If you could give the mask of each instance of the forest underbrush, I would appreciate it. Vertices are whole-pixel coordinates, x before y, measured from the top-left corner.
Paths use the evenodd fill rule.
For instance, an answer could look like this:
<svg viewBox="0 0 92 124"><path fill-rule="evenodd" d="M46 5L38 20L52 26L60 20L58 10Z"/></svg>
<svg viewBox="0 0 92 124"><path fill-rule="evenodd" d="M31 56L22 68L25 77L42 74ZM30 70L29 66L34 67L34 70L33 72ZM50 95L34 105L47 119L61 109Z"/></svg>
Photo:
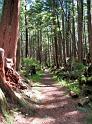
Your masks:
<svg viewBox="0 0 92 124"><path fill-rule="evenodd" d="M65 69L64 67L59 69L54 68L56 67L50 69L54 76L53 77L59 85L63 86L67 88L69 92L69 95L72 97L70 98L76 99L77 97L78 101L78 109L81 111L83 111L87 113L92 113L92 67L91 63L90 65L84 65L80 63L76 63L76 62L71 66L73 67L69 66L65 66ZM87 120L87 124L91 124L92 123L92 119L91 119L92 117L89 117L92 115L86 114L88 115Z"/></svg>

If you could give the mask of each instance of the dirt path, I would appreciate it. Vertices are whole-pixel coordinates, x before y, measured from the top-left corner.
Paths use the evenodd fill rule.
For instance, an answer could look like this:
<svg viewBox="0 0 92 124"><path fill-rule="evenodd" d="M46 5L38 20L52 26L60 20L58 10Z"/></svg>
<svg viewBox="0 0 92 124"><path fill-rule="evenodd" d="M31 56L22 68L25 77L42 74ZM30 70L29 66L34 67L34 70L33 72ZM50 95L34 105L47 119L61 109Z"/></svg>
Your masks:
<svg viewBox="0 0 92 124"><path fill-rule="evenodd" d="M35 89L38 89L38 94L37 92L38 98L38 105L37 103L35 107L36 111L36 113L33 117L29 117L19 114L20 115L16 115L14 124L84 124L84 118L85 114L81 112L78 111L76 105L77 107L77 103L76 100L72 100L68 95L67 90L63 87L58 86L60 85L53 84L55 83L52 78L50 74L46 73L44 77L41 82L41 85L37 86L34 87L33 91L35 94Z"/></svg>

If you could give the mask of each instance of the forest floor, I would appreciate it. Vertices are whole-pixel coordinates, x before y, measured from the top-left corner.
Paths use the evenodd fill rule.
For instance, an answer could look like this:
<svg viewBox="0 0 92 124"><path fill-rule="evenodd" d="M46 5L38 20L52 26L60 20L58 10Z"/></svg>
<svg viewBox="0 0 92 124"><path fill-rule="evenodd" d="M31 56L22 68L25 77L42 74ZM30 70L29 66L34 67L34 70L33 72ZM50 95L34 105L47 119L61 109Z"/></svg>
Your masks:
<svg viewBox="0 0 92 124"><path fill-rule="evenodd" d="M15 115L14 124L85 124L85 118L86 114L85 113L80 111L77 109L77 105L78 99L72 99L68 94L68 92L66 88L64 87L62 87L53 80L52 75L47 72L45 72L44 76L39 85L34 85L31 92L36 95L35 96L34 99L37 98L35 105L35 114L32 116L24 115L19 112L20 113L16 112Z"/></svg>

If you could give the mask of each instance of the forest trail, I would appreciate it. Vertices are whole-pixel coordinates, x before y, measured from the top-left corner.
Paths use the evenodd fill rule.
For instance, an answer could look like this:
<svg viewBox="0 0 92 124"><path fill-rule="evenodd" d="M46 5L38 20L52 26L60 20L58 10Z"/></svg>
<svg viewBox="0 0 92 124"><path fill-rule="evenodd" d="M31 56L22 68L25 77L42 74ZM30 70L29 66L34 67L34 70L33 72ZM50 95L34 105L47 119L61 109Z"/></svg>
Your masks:
<svg viewBox="0 0 92 124"><path fill-rule="evenodd" d="M52 75L47 72L46 72L42 80L40 85L38 86L34 86L33 88L33 92L37 92L36 89L38 89L39 93L37 93L38 101L35 107L36 112L34 116L30 117L29 117L19 114L15 117L15 121L14 124L84 124L85 113L81 112L80 113L77 109L77 100L75 100L71 99L66 88L62 87L57 84L54 83L56 82L52 79Z"/></svg>

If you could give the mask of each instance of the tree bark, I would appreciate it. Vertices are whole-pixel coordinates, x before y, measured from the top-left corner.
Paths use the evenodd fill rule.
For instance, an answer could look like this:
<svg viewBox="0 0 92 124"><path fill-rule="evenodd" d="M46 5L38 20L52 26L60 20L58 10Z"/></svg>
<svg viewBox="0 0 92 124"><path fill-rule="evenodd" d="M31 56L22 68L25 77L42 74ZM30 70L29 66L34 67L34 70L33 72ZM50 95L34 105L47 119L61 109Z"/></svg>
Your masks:
<svg viewBox="0 0 92 124"><path fill-rule="evenodd" d="M41 51L42 47L41 49L41 43L40 39L41 37L41 33L39 29L37 32L37 59L40 63L41 65Z"/></svg>
<svg viewBox="0 0 92 124"><path fill-rule="evenodd" d="M5 61L4 51L1 47L0 50L0 87L2 90L3 91L0 90L0 93L3 93L1 92L4 91L6 97L7 95L10 99L11 97L11 102L19 104L20 106L25 108L26 109L31 111L31 107L29 103L26 101L22 95L15 92L13 90L8 84L6 80L4 66L5 62L4 59ZM2 108L0 108L3 113L3 110L7 110L7 104L6 100L4 96L4 94L1 94L0 96L0 97L3 96L3 100L2 98L0 102L0 107L4 107ZM5 105L2 105L3 102Z"/></svg>
<svg viewBox="0 0 92 124"><path fill-rule="evenodd" d="M64 17L64 13L62 11L62 23L63 35L63 44L62 42L63 48L63 61L65 67L66 65L66 53L65 46L66 48L65 43L65 30Z"/></svg>
<svg viewBox="0 0 92 124"><path fill-rule="evenodd" d="M29 54L28 49L28 44L29 46L28 39L28 27L27 14L26 16L27 8L25 4L25 29L26 37L26 41L25 54L26 59L28 56L28 52ZM26 3L26 0L25 1Z"/></svg>
<svg viewBox="0 0 92 124"><path fill-rule="evenodd" d="M58 46L57 33L57 29L56 16L56 10L55 9L56 5L56 1L54 0L52 0L52 11L53 21L52 19L53 23L52 21L53 25L52 23L54 36L55 50L55 62L56 68L59 68L59 63L58 59L59 61L58 56Z"/></svg>
<svg viewBox="0 0 92 124"><path fill-rule="evenodd" d="M7 95L12 96L11 99L12 99L16 98L14 97L14 93L13 93L11 88L7 85L6 77L5 76L5 71L4 66L5 60L4 51L1 47L0 49L0 85L1 89L3 89L6 93Z"/></svg>
<svg viewBox="0 0 92 124"><path fill-rule="evenodd" d="M92 17L91 12L91 1L89 0L87 0L87 11L88 25L88 38L89 46L89 50L91 61L91 65L92 63L92 20L91 15Z"/></svg>
<svg viewBox="0 0 92 124"><path fill-rule="evenodd" d="M58 14L57 16L57 25L59 29L58 34L58 42L59 54L59 65L62 66L63 59L62 56L63 56L62 53L62 33L60 28L60 24Z"/></svg>
<svg viewBox="0 0 92 124"><path fill-rule="evenodd" d="M20 4L20 0L4 0L3 14L1 19L0 28L0 47L4 49L5 51L5 56L8 58L14 58L14 63L16 67L16 53L17 45L19 29L19 14Z"/></svg>
<svg viewBox="0 0 92 124"><path fill-rule="evenodd" d="M21 55L21 50L20 46L21 48L20 44L21 46L20 40L20 38L17 45L18 47L17 48L16 61L16 70L19 71L20 69L20 63L21 57L20 59Z"/></svg>
<svg viewBox="0 0 92 124"><path fill-rule="evenodd" d="M76 50L76 45L75 32L75 24L74 11L74 0L72 0L72 9L73 13L72 22L72 54L73 58L76 58L76 53L77 55Z"/></svg>
<svg viewBox="0 0 92 124"><path fill-rule="evenodd" d="M77 0L77 4L78 14L78 58L79 62L82 62L83 56L83 0L79 0L81 1Z"/></svg>

